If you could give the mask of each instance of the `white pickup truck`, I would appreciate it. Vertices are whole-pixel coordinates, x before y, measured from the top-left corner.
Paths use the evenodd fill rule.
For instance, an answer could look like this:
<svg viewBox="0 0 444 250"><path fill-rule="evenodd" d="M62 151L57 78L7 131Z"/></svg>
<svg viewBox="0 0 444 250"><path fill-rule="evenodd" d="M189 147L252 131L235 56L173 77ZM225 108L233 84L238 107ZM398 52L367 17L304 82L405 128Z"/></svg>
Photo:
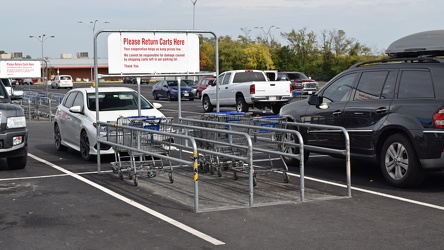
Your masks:
<svg viewBox="0 0 444 250"><path fill-rule="evenodd" d="M279 113L281 107L289 102L292 98L292 89L291 82L287 81L269 81L263 71L257 70L235 70L233 71L227 71L219 75L217 79L219 86L219 97L217 97L217 87L216 82L206 88L202 93L202 105L205 112L212 112L214 108L219 104L219 107L223 106L236 107L236 111L241 112L248 112L250 107L260 109L270 108L275 114Z"/></svg>

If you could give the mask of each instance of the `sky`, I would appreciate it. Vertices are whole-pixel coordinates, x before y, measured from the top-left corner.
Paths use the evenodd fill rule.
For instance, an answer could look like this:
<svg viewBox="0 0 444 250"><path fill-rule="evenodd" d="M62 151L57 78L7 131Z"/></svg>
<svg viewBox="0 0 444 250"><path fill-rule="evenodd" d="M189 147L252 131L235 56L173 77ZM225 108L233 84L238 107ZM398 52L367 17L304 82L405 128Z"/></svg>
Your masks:
<svg viewBox="0 0 444 250"><path fill-rule="evenodd" d="M344 30L347 38L351 38L377 51L383 52L394 41L404 36L423 31L443 29L442 12L444 8L444 1L440 0L236 0L127 0L123 1L109 0L78 0L74 1L44 0L34 1L22 0L2 1L2 15L0 15L1 30L0 49L7 53L20 52L33 58L41 58L42 48L45 57L59 58L61 54L71 54L74 58L77 52L88 52L91 58L93 54L93 27L87 23L97 20L94 32L101 30L193 30L193 18L194 20L194 29L214 32L218 36L231 36L234 40L240 35L244 36L248 33L250 37L263 36L269 29L269 35L286 46L286 41L280 34L305 28L319 36L322 31ZM107 33L103 33L98 36L98 57L107 58ZM29 36L41 36L46 34L43 43L38 39Z"/></svg>

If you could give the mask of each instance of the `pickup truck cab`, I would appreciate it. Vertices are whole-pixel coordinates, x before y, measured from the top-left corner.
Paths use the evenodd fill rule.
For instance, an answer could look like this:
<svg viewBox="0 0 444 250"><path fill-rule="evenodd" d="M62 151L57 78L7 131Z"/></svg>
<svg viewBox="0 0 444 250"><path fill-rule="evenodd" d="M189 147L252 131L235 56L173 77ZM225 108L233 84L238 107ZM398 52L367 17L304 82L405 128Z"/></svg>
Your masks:
<svg viewBox="0 0 444 250"><path fill-rule="evenodd" d="M279 113L281 107L289 102L292 98L292 87L290 81L268 81L267 77L263 71L257 70L235 70L224 72L217 77L217 83L215 82L206 88L202 93L202 105L205 112L212 112L215 106L220 105L218 106L236 107L236 111L241 112L248 112L249 108L254 108L263 109L270 108L275 114Z"/></svg>

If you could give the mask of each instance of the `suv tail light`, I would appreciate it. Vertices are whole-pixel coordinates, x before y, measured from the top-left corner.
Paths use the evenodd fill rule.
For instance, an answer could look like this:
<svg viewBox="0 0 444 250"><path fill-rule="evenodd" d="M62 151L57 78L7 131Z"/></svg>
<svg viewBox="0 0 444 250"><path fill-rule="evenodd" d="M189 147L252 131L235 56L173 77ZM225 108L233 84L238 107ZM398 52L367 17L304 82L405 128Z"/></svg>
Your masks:
<svg viewBox="0 0 444 250"><path fill-rule="evenodd" d="M255 84L251 84L253 85L250 85L250 94L255 94Z"/></svg>
<svg viewBox="0 0 444 250"><path fill-rule="evenodd" d="M436 128L444 129L444 107L443 107L437 111L433 116L433 121L435 125Z"/></svg>
<svg viewBox="0 0 444 250"><path fill-rule="evenodd" d="M290 84L290 93L292 93L293 89L293 87L291 83Z"/></svg>

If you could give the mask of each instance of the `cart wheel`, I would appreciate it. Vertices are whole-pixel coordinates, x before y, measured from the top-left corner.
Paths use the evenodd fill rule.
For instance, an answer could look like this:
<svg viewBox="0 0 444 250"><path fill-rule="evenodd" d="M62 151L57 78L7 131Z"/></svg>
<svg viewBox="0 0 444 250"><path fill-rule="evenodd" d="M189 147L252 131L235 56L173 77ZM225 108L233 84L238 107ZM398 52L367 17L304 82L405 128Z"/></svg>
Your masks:
<svg viewBox="0 0 444 250"><path fill-rule="evenodd" d="M147 173L147 175L149 178L153 178L156 177L157 174L155 173L157 172L151 171Z"/></svg>
<svg viewBox="0 0 444 250"><path fill-rule="evenodd" d="M169 177L170 183L173 183L174 181L172 173L169 173Z"/></svg>
<svg viewBox="0 0 444 250"><path fill-rule="evenodd" d="M224 164L223 170L227 171L229 169L229 165L227 163L225 166ZM231 163L232 165L234 164L232 163Z"/></svg>
<svg viewBox="0 0 444 250"><path fill-rule="evenodd" d="M131 171L129 171L128 174L129 180L133 180L133 175Z"/></svg>
<svg viewBox="0 0 444 250"><path fill-rule="evenodd" d="M119 171L119 177L122 181L123 179L123 173L120 169Z"/></svg>
<svg viewBox="0 0 444 250"><path fill-rule="evenodd" d="M236 171L234 171L233 179L236 180L238 180L238 177Z"/></svg>
<svg viewBox="0 0 444 250"><path fill-rule="evenodd" d="M136 176L134 176L134 181L133 179L134 185L134 186L138 186L138 177Z"/></svg>
<svg viewBox="0 0 444 250"><path fill-rule="evenodd" d="M115 174L117 174L119 172L118 169L114 168L113 168L112 172Z"/></svg>
<svg viewBox="0 0 444 250"><path fill-rule="evenodd" d="M211 175L215 174L214 173L214 166L209 166L209 170Z"/></svg>
<svg viewBox="0 0 444 250"><path fill-rule="evenodd" d="M221 168L218 168L217 171L218 177L221 177L222 176L222 172Z"/></svg>
<svg viewBox="0 0 444 250"><path fill-rule="evenodd" d="M284 183L289 183L289 178L287 173L285 171L284 173Z"/></svg>

